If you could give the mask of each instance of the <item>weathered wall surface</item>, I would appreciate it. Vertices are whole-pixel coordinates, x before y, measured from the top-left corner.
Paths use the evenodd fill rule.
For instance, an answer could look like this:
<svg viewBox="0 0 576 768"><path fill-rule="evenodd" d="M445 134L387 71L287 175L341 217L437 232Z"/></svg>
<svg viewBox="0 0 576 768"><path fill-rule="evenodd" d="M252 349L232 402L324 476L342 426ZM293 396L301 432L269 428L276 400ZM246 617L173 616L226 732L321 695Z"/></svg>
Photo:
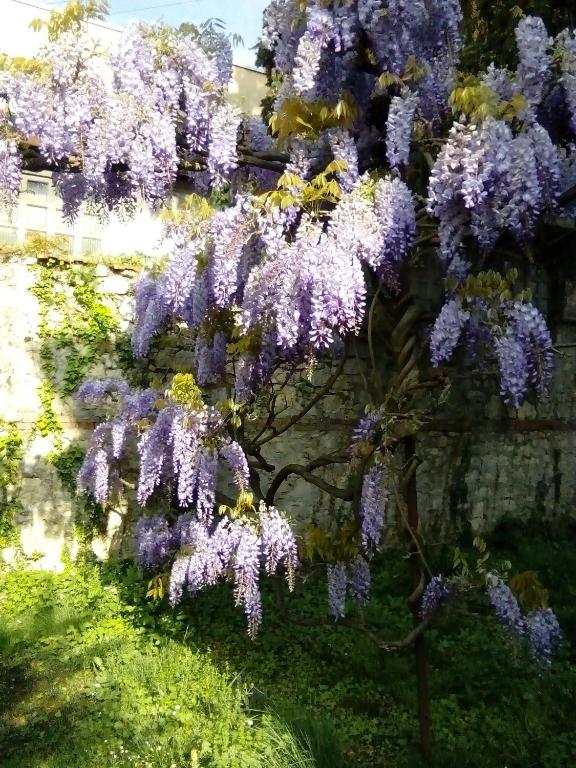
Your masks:
<svg viewBox="0 0 576 768"><path fill-rule="evenodd" d="M475 533L487 532L505 517L526 520L573 516L576 508L576 442L575 349L567 347L557 359L558 373L549 403L523 406L516 421L509 416L496 394L487 394L474 378L456 392L450 404L419 438L418 452L422 462L418 470L419 503L423 524L434 539L471 526ZM62 431L42 435L37 427L47 408L41 394L46 378L46 361L43 357L40 329L47 316L32 291L38 279L35 259L0 262L0 420L14 423L25 439L16 520L22 549L27 556L38 555L41 566L57 567L62 546L73 538L74 521L81 507L54 464L55 450L62 454L69 446L85 446L97 417L93 411L79 408L70 397L54 396L53 413ZM321 402L302 422L263 448L264 458L278 469L288 463L304 463L320 453L329 453L347 444L351 429L364 404L362 380L356 360L352 360L335 393ZM117 335L128 331L131 314L134 272L98 265L94 276L104 304L112 309L118 322ZM338 513L338 504L328 509L320 491L293 475L278 495L277 504L300 520ZM90 376L123 375L113 344L88 366ZM184 367L191 353L177 347L165 349L156 361L160 371ZM67 354L55 350L53 378L57 385L66 380ZM127 511L121 507L110 510L108 539L125 524ZM559 329L558 343L576 343L576 327L566 324ZM342 483L343 465L338 465L323 476L336 484ZM48 311L48 319L56 328L62 318L56 305ZM94 550L103 555L109 542L104 535L94 541ZM282 415L284 421L299 409L294 392L294 401ZM312 380L313 386L320 386L326 373L319 371ZM14 552L8 547L4 554L9 558ZM58 291L72 291L63 284ZM263 472L263 487L268 482Z"/></svg>

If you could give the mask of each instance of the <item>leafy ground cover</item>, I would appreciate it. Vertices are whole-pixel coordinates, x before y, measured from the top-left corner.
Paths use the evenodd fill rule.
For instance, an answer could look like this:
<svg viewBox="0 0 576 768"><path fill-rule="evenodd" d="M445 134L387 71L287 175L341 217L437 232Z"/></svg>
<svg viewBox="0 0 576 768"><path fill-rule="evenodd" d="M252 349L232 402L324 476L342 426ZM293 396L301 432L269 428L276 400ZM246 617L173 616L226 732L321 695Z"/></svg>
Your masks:
<svg viewBox="0 0 576 768"><path fill-rule="evenodd" d="M330 768L383 766L405 768L419 765L416 746L415 705L411 654L384 654L345 628L292 625L274 606L274 584L265 593L265 617L262 631L254 642L245 637L243 621L226 586L210 591L176 610L146 599L146 582L128 561L104 567L81 561L57 575L19 569L0 571L0 765L6 768L55 768L125 766L163 768L252 766ZM508 530L492 542L519 570L536 570L562 623L566 639L560 658L543 673L504 637L481 596L447 614L429 634L430 674L437 766L467 768L559 768L576 764L576 747L573 736L576 695L576 542L568 536L558 539ZM383 632L393 637L409 625L404 605L406 565L399 553L388 552L376 572L375 595L369 609ZM289 600L290 609L301 615L322 616L325 609L325 584L313 578ZM451 553L437 552L437 567L446 566Z"/></svg>

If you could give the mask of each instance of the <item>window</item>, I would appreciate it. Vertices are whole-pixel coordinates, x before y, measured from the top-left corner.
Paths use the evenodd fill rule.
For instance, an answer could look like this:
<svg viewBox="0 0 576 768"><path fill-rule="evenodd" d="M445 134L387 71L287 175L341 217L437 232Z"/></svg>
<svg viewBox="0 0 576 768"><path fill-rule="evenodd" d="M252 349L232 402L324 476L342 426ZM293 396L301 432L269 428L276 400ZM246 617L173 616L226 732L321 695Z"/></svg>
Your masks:
<svg viewBox="0 0 576 768"><path fill-rule="evenodd" d="M102 241L98 238L86 237L82 237L82 252L85 254L98 254L102 252Z"/></svg>
<svg viewBox="0 0 576 768"><path fill-rule="evenodd" d="M11 245L17 243L18 235L16 227L0 225L0 243Z"/></svg>

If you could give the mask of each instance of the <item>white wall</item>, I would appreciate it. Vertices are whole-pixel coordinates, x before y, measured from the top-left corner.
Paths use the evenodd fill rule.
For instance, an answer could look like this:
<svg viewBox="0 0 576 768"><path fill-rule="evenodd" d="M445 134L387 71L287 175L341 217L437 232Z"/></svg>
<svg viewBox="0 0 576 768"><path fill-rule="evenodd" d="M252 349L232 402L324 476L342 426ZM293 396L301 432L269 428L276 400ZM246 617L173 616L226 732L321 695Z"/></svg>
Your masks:
<svg viewBox="0 0 576 768"><path fill-rule="evenodd" d="M22 242L28 231L41 231L48 235L62 235L70 239L70 251L76 255L88 250L110 254L127 254L140 253L153 257L159 253L162 226L159 220L144 207L130 220L126 221L113 216L103 225L93 217L81 214L73 228L65 224L60 214L61 203L47 185L45 200L43 194L32 194L26 189L33 186L35 177L41 183L43 176L49 181L49 174L27 174L23 182L21 199L11 221L0 209L0 243ZM30 23L37 18L48 19L50 9L26 0L0 0L0 52L13 56L31 57L46 40L45 31L35 32L30 28ZM233 67L233 79L230 84L230 100L245 112L252 114L258 114L260 102L266 93L265 77L262 73L241 67ZM122 29L107 24L94 22L89 24L89 32L103 45L113 45Z"/></svg>

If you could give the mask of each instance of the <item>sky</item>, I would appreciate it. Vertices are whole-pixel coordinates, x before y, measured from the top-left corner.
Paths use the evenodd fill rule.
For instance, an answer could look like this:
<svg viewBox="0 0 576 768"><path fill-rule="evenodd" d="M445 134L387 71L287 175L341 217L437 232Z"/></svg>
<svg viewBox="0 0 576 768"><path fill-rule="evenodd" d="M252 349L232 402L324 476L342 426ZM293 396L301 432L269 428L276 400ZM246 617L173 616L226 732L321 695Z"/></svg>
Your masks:
<svg viewBox="0 0 576 768"><path fill-rule="evenodd" d="M136 19L151 21L160 19L172 25L177 25L183 22L200 23L209 18L219 18L225 23L227 31L243 37L244 45L234 48L234 63L241 66L254 67L255 53L251 48L256 44L261 28L263 10L268 4L270 0L109 0L110 13L108 19L111 25L121 26ZM39 4L52 8L61 8L65 3L60 0L39 0Z"/></svg>

